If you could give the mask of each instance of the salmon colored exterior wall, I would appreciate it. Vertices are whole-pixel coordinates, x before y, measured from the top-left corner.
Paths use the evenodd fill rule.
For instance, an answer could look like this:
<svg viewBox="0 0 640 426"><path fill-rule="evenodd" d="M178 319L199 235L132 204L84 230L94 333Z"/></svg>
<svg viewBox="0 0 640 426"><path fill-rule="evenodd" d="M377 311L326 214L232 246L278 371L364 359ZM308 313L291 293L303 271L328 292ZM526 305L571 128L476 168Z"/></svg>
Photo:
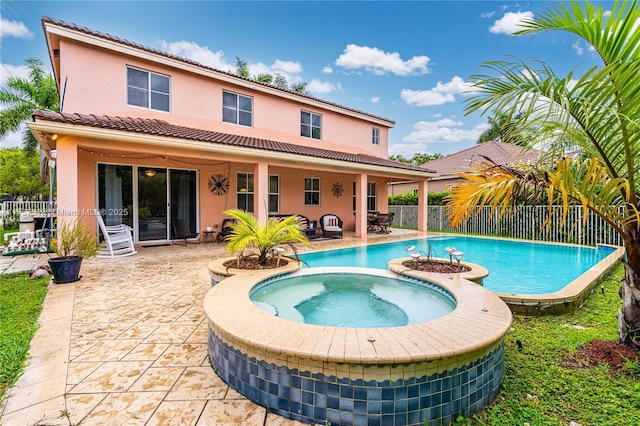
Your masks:
<svg viewBox="0 0 640 426"><path fill-rule="evenodd" d="M60 47L61 57L60 85L66 88L63 112L88 112L114 116L137 117L165 120L177 125L267 139L344 152L359 152L387 159L388 145L388 127L342 115L329 110L300 103L171 68L155 63L147 62L63 40ZM170 76L170 113L127 105L127 66ZM222 122L222 90L253 97L253 128ZM322 114L322 140L300 137L300 110ZM372 127L380 129L380 145L372 145Z"/></svg>

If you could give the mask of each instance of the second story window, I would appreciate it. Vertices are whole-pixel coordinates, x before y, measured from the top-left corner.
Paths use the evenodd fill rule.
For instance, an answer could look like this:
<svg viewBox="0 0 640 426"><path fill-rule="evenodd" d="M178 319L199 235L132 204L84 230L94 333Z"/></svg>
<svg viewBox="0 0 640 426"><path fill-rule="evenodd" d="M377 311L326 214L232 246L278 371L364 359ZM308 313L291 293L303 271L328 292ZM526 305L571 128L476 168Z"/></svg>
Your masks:
<svg viewBox="0 0 640 426"><path fill-rule="evenodd" d="M130 105L157 110L169 112L170 108L170 79L168 76L127 66L127 103Z"/></svg>
<svg viewBox="0 0 640 426"><path fill-rule="evenodd" d="M380 143L380 129L376 128L373 128L372 131L372 144L377 145L381 144Z"/></svg>
<svg viewBox="0 0 640 426"><path fill-rule="evenodd" d="M223 122L231 123L249 127L252 127L253 103L253 99L250 97L230 92L223 91Z"/></svg>
<svg viewBox="0 0 640 426"><path fill-rule="evenodd" d="M301 111L301 136L321 140L322 120L322 116L311 112Z"/></svg>

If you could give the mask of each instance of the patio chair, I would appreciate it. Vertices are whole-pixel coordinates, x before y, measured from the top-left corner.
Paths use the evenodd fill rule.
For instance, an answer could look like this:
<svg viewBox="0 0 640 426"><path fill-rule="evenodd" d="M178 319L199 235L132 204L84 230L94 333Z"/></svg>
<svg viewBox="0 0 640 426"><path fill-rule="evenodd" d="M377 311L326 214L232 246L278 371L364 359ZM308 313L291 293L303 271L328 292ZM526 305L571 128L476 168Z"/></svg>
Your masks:
<svg viewBox="0 0 640 426"><path fill-rule="evenodd" d="M393 221L394 215L393 211L392 213L380 214L378 215L378 219L377 223L378 227L378 233L382 233L387 234L391 232L389 228L391 225Z"/></svg>
<svg viewBox="0 0 640 426"><path fill-rule="evenodd" d="M231 235L232 231L231 225L235 223L237 219L229 218L228 219L224 219L222 224L221 229L216 238L218 242L222 242L225 241L228 236Z"/></svg>
<svg viewBox="0 0 640 426"><path fill-rule="evenodd" d="M185 247L191 239L195 243L200 243L199 232L192 232L189 227L187 220L177 219L172 219L173 235L172 244L177 240L184 240Z"/></svg>
<svg viewBox="0 0 640 426"><path fill-rule="evenodd" d="M124 224L122 224L111 226L106 226L101 215L97 211L96 216L100 230L103 236L105 244L101 247L97 257L102 258L113 257L120 257L129 256L137 253L133 243L133 232L132 228Z"/></svg>
<svg viewBox="0 0 640 426"><path fill-rule="evenodd" d="M335 238L333 237L343 238L343 230L342 232L343 221L337 216L333 214L324 214L320 219L320 225L322 232L322 236L329 238Z"/></svg>

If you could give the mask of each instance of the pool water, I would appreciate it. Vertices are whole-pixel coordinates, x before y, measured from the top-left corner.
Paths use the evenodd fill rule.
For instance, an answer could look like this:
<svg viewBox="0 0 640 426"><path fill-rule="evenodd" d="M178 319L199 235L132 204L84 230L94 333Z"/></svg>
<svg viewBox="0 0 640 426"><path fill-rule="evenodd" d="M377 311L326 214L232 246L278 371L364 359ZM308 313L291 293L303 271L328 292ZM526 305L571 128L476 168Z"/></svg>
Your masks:
<svg viewBox="0 0 640 426"><path fill-rule="evenodd" d="M434 237L310 253L298 255L309 267L348 266L375 268L386 268L388 261L395 258L407 257L406 247L414 245L417 251L428 253L430 244L432 257L449 258L445 248L451 246L464 253L462 260L481 265L489 270L489 275L483 281L484 286L494 292L510 294L537 294L552 293L563 288L612 252L614 248L606 247L595 248L582 246L570 246L555 244L544 244L521 241L458 236L440 236Z"/></svg>
<svg viewBox="0 0 640 426"><path fill-rule="evenodd" d="M258 307L279 317L303 323L339 327L369 328L401 326L429 321L450 313L455 307L452 297L435 290L436 284L430 284L433 288L403 280L381 275L354 273L322 273L324 274L298 275L278 279L258 286L251 293L250 298Z"/></svg>

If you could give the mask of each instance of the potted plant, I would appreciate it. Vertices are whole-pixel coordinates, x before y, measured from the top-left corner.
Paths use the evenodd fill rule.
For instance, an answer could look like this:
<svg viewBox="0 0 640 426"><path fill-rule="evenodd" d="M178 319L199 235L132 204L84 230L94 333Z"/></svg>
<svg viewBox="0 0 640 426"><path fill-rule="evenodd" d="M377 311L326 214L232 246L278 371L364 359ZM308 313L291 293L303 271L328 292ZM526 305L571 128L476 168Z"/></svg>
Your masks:
<svg viewBox="0 0 640 426"><path fill-rule="evenodd" d="M53 274L55 283L66 283L76 281L80 279L79 274L82 260L97 255L99 247L95 233L77 217L73 222L66 221L57 227L56 236L52 242L52 247L57 256L47 260L50 266Z"/></svg>

